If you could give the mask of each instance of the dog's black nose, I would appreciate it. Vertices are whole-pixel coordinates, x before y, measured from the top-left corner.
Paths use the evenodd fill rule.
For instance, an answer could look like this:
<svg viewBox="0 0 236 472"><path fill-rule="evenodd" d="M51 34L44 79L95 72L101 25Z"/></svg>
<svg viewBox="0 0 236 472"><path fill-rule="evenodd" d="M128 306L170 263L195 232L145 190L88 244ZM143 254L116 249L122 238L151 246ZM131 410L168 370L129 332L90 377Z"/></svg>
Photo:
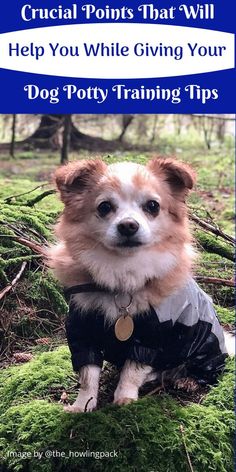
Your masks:
<svg viewBox="0 0 236 472"><path fill-rule="evenodd" d="M131 218L125 218L127 219L123 219L118 225L118 230L121 235L127 237L132 236L138 231L139 227L139 223L135 220Z"/></svg>

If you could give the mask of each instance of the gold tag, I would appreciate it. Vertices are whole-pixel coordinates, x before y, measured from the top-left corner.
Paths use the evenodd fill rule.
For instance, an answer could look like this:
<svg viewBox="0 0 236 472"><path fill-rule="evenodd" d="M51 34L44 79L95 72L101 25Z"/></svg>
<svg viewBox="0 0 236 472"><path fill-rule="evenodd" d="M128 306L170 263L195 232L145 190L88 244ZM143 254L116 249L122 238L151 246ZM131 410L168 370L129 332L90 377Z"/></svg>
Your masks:
<svg viewBox="0 0 236 472"><path fill-rule="evenodd" d="M134 323L132 317L129 315L123 315L118 318L118 319L115 324L115 334L117 339L121 341L125 341L129 339L131 336L134 330Z"/></svg>

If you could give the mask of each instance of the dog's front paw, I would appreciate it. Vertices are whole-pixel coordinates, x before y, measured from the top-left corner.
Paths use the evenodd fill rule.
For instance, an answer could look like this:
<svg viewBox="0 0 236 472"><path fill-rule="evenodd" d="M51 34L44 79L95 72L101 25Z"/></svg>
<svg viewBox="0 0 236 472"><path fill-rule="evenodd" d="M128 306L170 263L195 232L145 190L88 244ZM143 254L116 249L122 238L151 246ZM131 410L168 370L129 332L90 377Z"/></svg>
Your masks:
<svg viewBox="0 0 236 472"><path fill-rule="evenodd" d="M138 399L138 387L130 383L125 383L119 382L116 389L114 393L114 399L113 403L117 404L118 405L126 405Z"/></svg>
<svg viewBox="0 0 236 472"><path fill-rule="evenodd" d="M79 413L83 412L83 410L74 404L72 405L63 406L65 407L63 408L66 413Z"/></svg>
<svg viewBox="0 0 236 472"><path fill-rule="evenodd" d="M119 398L115 400L114 401L113 403L120 406L125 405L127 405L137 400L136 398L131 398L125 397L123 398Z"/></svg>

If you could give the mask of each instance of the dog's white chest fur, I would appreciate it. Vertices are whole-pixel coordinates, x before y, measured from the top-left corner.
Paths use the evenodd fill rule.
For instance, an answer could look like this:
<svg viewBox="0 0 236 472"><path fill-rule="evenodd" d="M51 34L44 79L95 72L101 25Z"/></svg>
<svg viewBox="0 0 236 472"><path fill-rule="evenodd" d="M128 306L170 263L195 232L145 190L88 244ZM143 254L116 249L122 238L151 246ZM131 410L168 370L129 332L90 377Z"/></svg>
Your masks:
<svg viewBox="0 0 236 472"><path fill-rule="evenodd" d="M176 261L176 257L169 253L159 253L145 250L141 250L134 256L126 257L114 257L114 255L105 255L102 250L96 253L96 259L91 251L86 251L82 254L81 261L88 269L94 281L97 285L108 287L111 291L131 294L133 299L130 309L130 313L132 314L145 312L149 307L149 301L144 289L146 282L155 278L163 277L170 269L174 268ZM114 295L107 293L74 294L73 301L83 312L95 309L100 309L105 315L108 321L116 319L119 315L119 311L115 302Z"/></svg>
<svg viewBox="0 0 236 472"><path fill-rule="evenodd" d="M175 267L176 263L176 256L167 252L160 252L147 249L142 249L133 255L127 257L113 254L109 254L101 248L96 254L95 258L93 251L84 251L81 257L81 261L89 271L96 283L100 285L108 287L113 290L119 290L125 292L132 292L144 287L145 283L149 280L165 276L165 274Z"/></svg>

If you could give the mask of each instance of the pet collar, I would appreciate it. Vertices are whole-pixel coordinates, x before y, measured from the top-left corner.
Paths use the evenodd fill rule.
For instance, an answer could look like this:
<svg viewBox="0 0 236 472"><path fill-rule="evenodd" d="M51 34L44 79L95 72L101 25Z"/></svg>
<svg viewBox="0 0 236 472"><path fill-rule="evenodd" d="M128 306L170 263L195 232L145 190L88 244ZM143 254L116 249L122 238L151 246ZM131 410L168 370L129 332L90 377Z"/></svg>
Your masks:
<svg viewBox="0 0 236 472"><path fill-rule="evenodd" d="M67 299L71 295L79 293L102 292L106 293L107 292L112 293L108 288L102 287L94 283L88 283L86 284L81 284L77 285L67 288L64 289L64 293Z"/></svg>
<svg viewBox="0 0 236 472"><path fill-rule="evenodd" d="M119 294L111 291L94 283L90 283L86 284L82 284L70 287L65 289L64 292L67 300L71 295L81 293L89 293L96 292L109 293L114 294L115 303L119 311L119 317L115 324L115 334L117 339L121 341L126 341L132 336L134 329L134 323L132 318L129 313L129 309L132 304L133 298L131 294L128 294L129 298L127 305L124 306L119 304Z"/></svg>

